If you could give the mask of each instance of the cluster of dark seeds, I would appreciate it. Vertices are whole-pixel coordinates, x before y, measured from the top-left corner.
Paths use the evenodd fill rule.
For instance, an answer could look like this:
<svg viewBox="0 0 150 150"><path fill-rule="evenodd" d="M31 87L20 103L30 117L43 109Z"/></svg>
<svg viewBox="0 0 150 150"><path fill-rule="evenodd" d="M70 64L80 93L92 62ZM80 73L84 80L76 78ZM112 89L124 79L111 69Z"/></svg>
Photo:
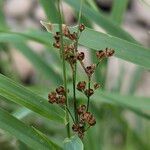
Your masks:
<svg viewBox="0 0 150 150"><path fill-rule="evenodd" d="M93 115L89 112L87 112L87 107L84 105L80 105L77 110L79 118L79 119L78 123L74 123L72 127L73 131L76 132L77 132L78 136L82 139L84 135L84 133L88 128L95 125L96 123L96 121ZM88 125L87 129L85 127Z"/></svg>
<svg viewBox="0 0 150 150"><path fill-rule="evenodd" d="M56 90L52 92L51 91L48 95L49 102L53 104L54 103L55 103L59 104L64 105L66 101L65 92L65 90L63 86L58 86L60 87L56 88Z"/></svg>
<svg viewBox="0 0 150 150"><path fill-rule="evenodd" d="M65 25L62 26L62 36L60 32L56 32L54 36L54 40L53 46L58 49L61 49L61 36L66 37L64 38L70 41L66 44L65 41L62 46L63 46L64 52L64 58L70 65L73 71L74 71L75 65L77 61L80 63L88 78L88 81L81 81L77 83L76 88L76 89L84 94L88 99L89 102L90 98L94 93L100 86L100 84L96 83L92 84L92 88L91 85L91 79L97 67L100 63L100 61L113 55L115 51L113 49L109 48L103 49L105 50L100 50L96 52L97 60L97 64L93 64L88 66L85 66L84 62L85 56L84 52L78 52L77 47L79 36L85 29L85 28L84 24L80 24L78 27L79 34L78 32L71 32L67 26ZM83 138L84 134L87 130L90 127L95 125L96 121L94 117L91 112L88 111L88 108L89 104L86 105L80 105L76 110L78 118L77 121L74 121L72 128L73 131L77 133L80 138ZM49 92L48 98L50 103L55 103L59 104L64 105L66 101L66 92L63 86L59 86L56 90L50 93Z"/></svg>

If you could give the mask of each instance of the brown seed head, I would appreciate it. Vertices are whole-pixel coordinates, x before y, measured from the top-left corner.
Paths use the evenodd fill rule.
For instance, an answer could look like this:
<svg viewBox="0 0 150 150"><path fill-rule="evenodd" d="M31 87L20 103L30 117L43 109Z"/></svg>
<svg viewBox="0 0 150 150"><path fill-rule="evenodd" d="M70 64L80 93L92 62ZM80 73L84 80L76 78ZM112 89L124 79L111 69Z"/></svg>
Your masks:
<svg viewBox="0 0 150 150"><path fill-rule="evenodd" d="M56 91L58 95L64 95L65 93L65 88L62 86L58 86L60 87L56 88Z"/></svg>
<svg viewBox="0 0 150 150"><path fill-rule="evenodd" d="M89 118L88 123L90 126L94 126L96 123L96 121L93 115Z"/></svg>
<svg viewBox="0 0 150 150"><path fill-rule="evenodd" d="M94 90L92 89L86 89L85 91L85 95L88 97L92 96L94 94Z"/></svg>
<svg viewBox="0 0 150 150"><path fill-rule="evenodd" d="M72 32L74 33L69 35L69 39L72 40L72 41L77 39L77 33L76 32Z"/></svg>
<svg viewBox="0 0 150 150"><path fill-rule="evenodd" d="M96 51L96 55L98 59L102 59L106 57L105 52L101 50L100 49L97 53Z"/></svg>
<svg viewBox="0 0 150 150"><path fill-rule="evenodd" d="M70 34L70 32L68 26L64 25L62 27L62 31L64 35L64 36L68 37Z"/></svg>
<svg viewBox="0 0 150 150"><path fill-rule="evenodd" d="M87 66L85 69L85 71L90 78L94 72L96 68L96 65L94 64L90 65L92 66Z"/></svg>
<svg viewBox="0 0 150 150"><path fill-rule="evenodd" d="M78 132L79 128L79 125L77 124L73 124L72 129L74 132Z"/></svg>
<svg viewBox="0 0 150 150"><path fill-rule="evenodd" d="M96 83L95 82L94 87L95 90L99 88L100 86L100 84Z"/></svg>
<svg viewBox="0 0 150 150"><path fill-rule="evenodd" d="M86 112L86 106L84 105L80 105L77 110L78 114L80 115Z"/></svg>
<svg viewBox="0 0 150 150"><path fill-rule="evenodd" d="M77 53L77 58L79 61L83 61L85 57L85 56L84 52L79 52L81 53Z"/></svg>
<svg viewBox="0 0 150 150"><path fill-rule="evenodd" d="M66 100L66 97L64 95L60 95L58 98L58 104L64 105Z"/></svg>
<svg viewBox="0 0 150 150"><path fill-rule="evenodd" d="M112 49L106 48L105 51L107 57L109 57L114 56L112 55L116 52Z"/></svg>
<svg viewBox="0 0 150 150"><path fill-rule="evenodd" d="M57 93L56 92L52 92L48 94L48 98L49 102L53 104L54 103L57 101Z"/></svg>
<svg viewBox="0 0 150 150"><path fill-rule="evenodd" d="M58 42L53 43L53 46L58 49L59 49L61 44L59 43L61 42L56 41Z"/></svg>
<svg viewBox="0 0 150 150"><path fill-rule="evenodd" d="M79 27L80 32L83 32L81 31L85 30L85 25L84 24L80 24Z"/></svg>
<svg viewBox="0 0 150 150"><path fill-rule="evenodd" d="M79 83L78 81L77 88L79 91L83 91L84 90L86 86L86 82L84 81L80 81Z"/></svg>

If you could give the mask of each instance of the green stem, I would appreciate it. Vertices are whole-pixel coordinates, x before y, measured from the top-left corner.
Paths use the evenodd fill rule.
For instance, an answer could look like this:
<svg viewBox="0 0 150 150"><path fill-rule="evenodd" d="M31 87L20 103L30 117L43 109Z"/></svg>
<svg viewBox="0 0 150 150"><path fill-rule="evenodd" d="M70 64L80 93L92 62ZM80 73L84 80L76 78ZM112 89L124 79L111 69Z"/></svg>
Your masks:
<svg viewBox="0 0 150 150"><path fill-rule="evenodd" d="M73 93L74 105L74 109L75 119L77 123L78 121L77 106L76 97L76 81L77 67L77 62L75 62L73 70ZM78 47L79 33L80 33L79 26L77 32L77 39L75 43L75 49L74 54L76 55ZM81 0L80 3L80 9L78 18L78 27L79 25L80 25L82 10L83 0Z"/></svg>
<svg viewBox="0 0 150 150"><path fill-rule="evenodd" d="M90 97L89 95L87 98L87 113L89 109ZM91 78L89 76L88 79L88 91L90 91Z"/></svg>
<svg viewBox="0 0 150 150"><path fill-rule="evenodd" d="M63 82L66 93L65 91L66 101L66 103L65 104L67 108L69 107L68 100L68 96L67 91L68 91L67 87L67 83L66 70L66 65L64 57L64 51L63 40L62 25L63 23L62 14L59 4L60 6L60 0L58 0L58 10L60 15L60 19L59 28L61 35L60 33L61 37L60 36L61 43L61 47L60 48L62 56L63 71ZM66 126L68 138L70 138L70 124L68 111L66 111L66 119L68 122Z"/></svg>

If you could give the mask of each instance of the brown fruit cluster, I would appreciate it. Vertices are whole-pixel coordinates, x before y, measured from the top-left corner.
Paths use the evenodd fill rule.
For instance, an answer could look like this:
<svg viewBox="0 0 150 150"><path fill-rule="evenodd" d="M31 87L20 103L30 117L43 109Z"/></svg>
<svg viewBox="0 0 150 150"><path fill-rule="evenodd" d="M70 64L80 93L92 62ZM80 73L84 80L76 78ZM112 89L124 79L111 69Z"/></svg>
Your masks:
<svg viewBox="0 0 150 150"><path fill-rule="evenodd" d="M84 105L80 105L77 110L79 118L79 122L74 124L73 124L72 128L74 132L77 132L79 137L82 139L84 135L85 130L86 132L85 126L88 125L88 128L95 125L96 123L96 121L94 117L91 113L86 111L87 109L88 108Z"/></svg>
<svg viewBox="0 0 150 150"><path fill-rule="evenodd" d="M87 83L85 81L81 81L79 82L78 83L76 89L81 92L83 93L88 97L92 96L94 94L94 90L98 90L96 89L100 88L100 84L96 83L94 83L93 88L94 89L90 88L88 88L90 89L86 88Z"/></svg>
<svg viewBox="0 0 150 150"><path fill-rule="evenodd" d="M56 90L48 94L49 103L53 103L51 104L55 103L63 105L65 104L66 100L65 94L66 92L63 86L58 86L60 87L56 88Z"/></svg>
<svg viewBox="0 0 150 150"><path fill-rule="evenodd" d="M106 48L105 50L100 50L97 52L96 53L97 58L100 60L104 58L110 57L113 56L113 55L115 51L114 50L110 48Z"/></svg>
<svg viewBox="0 0 150 150"><path fill-rule="evenodd" d="M73 74L75 71L77 61L80 63L87 76L88 80L87 82L85 81L81 81L77 83L76 88L76 89L84 94L87 98L87 104L85 105L80 105L77 109L76 105L78 104L74 103L75 113L74 118L72 115L67 105L66 98L66 94L67 94L64 87L63 86L59 86L56 90L48 94L48 98L50 103L55 103L59 104L64 105L66 104L66 107L71 116L74 123L72 127L72 130L77 133L80 138L82 139L84 135L88 128L95 125L96 121L92 113L87 110L89 110L89 106L90 98L94 93L100 86L98 83L94 83L92 87L91 86L91 79L97 67L100 63L100 61L113 55L115 51L114 50L110 48L105 48L107 49L97 51L96 54L98 60L97 64L93 64L88 66L85 66L84 62L85 56L84 52L79 52L77 48L78 46L78 40L80 36L80 35L85 29L85 28L84 24L80 24L78 27L78 31L77 32L73 32L69 30L68 26L64 25L62 27L62 33L58 32L56 32L54 36L54 40L55 40L53 44L54 47L61 50L61 47L63 47L63 51L61 53L65 61L66 61L70 64ZM66 38L67 40L68 41L61 42L61 37L63 36L65 40ZM76 102L76 98L74 98L74 102ZM60 44L63 43L63 45Z"/></svg>

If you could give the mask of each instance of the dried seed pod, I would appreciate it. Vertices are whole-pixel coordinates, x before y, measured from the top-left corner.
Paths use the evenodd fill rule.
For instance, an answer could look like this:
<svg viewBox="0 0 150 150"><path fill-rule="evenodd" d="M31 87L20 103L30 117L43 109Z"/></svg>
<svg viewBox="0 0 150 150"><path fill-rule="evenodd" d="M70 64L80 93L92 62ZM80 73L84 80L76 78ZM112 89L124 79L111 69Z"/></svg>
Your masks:
<svg viewBox="0 0 150 150"><path fill-rule="evenodd" d="M61 45L60 42L57 41L53 43L53 45L55 48L59 49Z"/></svg>
<svg viewBox="0 0 150 150"><path fill-rule="evenodd" d="M79 27L80 32L83 32L81 31L85 30L85 25L84 24L80 24Z"/></svg>
<svg viewBox="0 0 150 150"><path fill-rule="evenodd" d="M53 103L57 102L57 93L56 92L52 92L48 94L48 98L49 102L53 104Z"/></svg>
<svg viewBox="0 0 150 150"><path fill-rule="evenodd" d="M79 52L81 53L77 53L77 58L79 61L83 61L85 57L85 56L84 52Z"/></svg>
<svg viewBox="0 0 150 150"><path fill-rule="evenodd" d="M60 95L58 98L58 104L64 105L66 101L66 97L64 95Z"/></svg>
<svg viewBox="0 0 150 150"><path fill-rule="evenodd" d="M94 90L98 89L100 86L100 84L96 83L94 83Z"/></svg>
<svg viewBox="0 0 150 150"><path fill-rule="evenodd" d="M82 131L78 131L78 135L80 139L83 139L84 135L84 132Z"/></svg>
<svg viewBox="0 0 150 150"><path fill-rule="evenodd" d="M87 66L85 69L85 71L90 78L94 72L96 68L96 65L94 64L90 65L92 66Z"/></svg>
<svg viewBox="0 0 150 150"><path fill-rule="evenodd" d="M65 36L68 37L69 37L70 33L68 26L64 25L62 27L62 31Z"/></svg>
<svg viewBox="0 0 150 150"><path fill-rule="evenodd" d="M65 88L62 86L60 86L57 88L56 89L57 94L62 95L66 94L65 93Z"/></svg>
<svg viewBox="0 0 150 150"><path fill-rule="evenodd" d="M73 124L72 129L74 132L78 132L79 128L79 125L77 124Z"/></svg>
<svg viewBox="0 0 150 150"><path fill-rule="evenodd" d="M86 86L86 82L84 81L80 81L79 83L78 81L77 88L80 92L81 91L85 90Z"/></svg>
<svg viewBox="0 0 150 150"><path fill-rule="evenodd" d="M80 105L77 110L78 114L80 115L86 112L86 106L84 105Z"/></svg>
<svg viewBox="0 0 150 150"><path fill-rule="evenodd" d="M109 57L114 56L112 55L116 52L112 49L106 48L105 51L107 57Z"/></svg>
<svg viewBox="0 0 150 150"><path fill-rule="evenodd" d="M98 50L100 51L96 52L96 55L98 59L102 59L106 57L106 55L104 51L102 50Z"/></svg>
<svg viewBox="0 0 150 150"><path fill-rule="evenodd" d="M88 97L92 96L94 94L94 90L92 89L86 89L85 91L85 95Z"/></svg>
<svg viewBox="0 0 150 150"><path fill-rule="evenodd" d="M72 40L76 40L77 38L77 34L78 33L74 32L73 33L69 35L69 39Z"/></svg>
<svg viewBox="0 0 150 150"><path fill-rule="evenodd" d="M86 112L80 115L80 119L84 122L86 122L90 119L87 118L90 118L91 114L90 112Z"/></svg>
<svg viewBox="0 0 150 150"><path fill-rule="evenodd" d="M88 123L90 126L94 126L96 123L96 121L93 115L89 117L91 118L88 119Z"/></svg>

